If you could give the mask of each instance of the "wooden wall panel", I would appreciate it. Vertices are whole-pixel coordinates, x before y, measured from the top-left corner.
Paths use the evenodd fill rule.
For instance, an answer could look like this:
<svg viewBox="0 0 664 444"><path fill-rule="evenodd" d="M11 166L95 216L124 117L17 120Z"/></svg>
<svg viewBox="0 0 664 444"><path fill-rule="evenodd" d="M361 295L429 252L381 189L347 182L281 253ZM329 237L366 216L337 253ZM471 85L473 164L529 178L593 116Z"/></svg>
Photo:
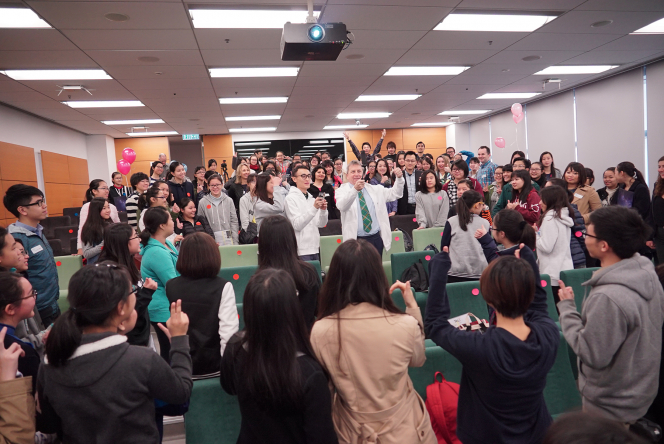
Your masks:
<svg viewBox="0 0 664 444"><path fill-rule="evenodd" d="M0 192L2 197L4 197L6 190L11 186L19 183L32 186L37 187L37 182L35 181L33 182L17 180L16 181L6 180L0 180ZM15 223L16 219L13 214L6 210L4 206L0 204L0 219L10 222L1 225L6 227L8 224Z"/></svg>
<svg viewBox="0 0 664 444"><path fill-rule="evenodd" d="M446 130L443 126L439 128L413 128L403 129L403 140L405 151L411 150L415 151L416 145L419 141L424 142L427 151L438 148L446 148Z"/></svg>
<svg viewBox="0 0 664 444"><path fill-rule="evenodd" d="M37 182L37 176L34 149L18 145L2 142L0 142L0 158L3 160L0 163L0 168L3 180L10 180L28 182Z"/></svg>
<svg viewBox="0 0 664 444"><path fill-rule="evenodd" d="M72 187L70 184L54 183L45 182L45 193L47 197L49 216L62 216L63 212L63 208L70 207L72 200Z"/></svg>
<svg viewBox="0 0 664 444"><path fill-rule="evenodd" d="M64 207L66 208L77 207L81 207L85 198L86 191L88 190L88 184L84 185L75 184L71 184L71 193L70 200L69 204Z"/></svg>
<svg viewBox="0 0 664 444"><path fill-rule="evenodd" d="M46 183L70 184L69 165L68 156L41 150L42 168L44 181Z"/></svg>
<svg viewBox="0 0 664 444"><path fill-rule="evenodd" d="M68 156L68 160L70 181L71 184L84 185L88 186L90 181L88 171L88 163L86 159L82 159L74 157Z"/></svg>
<svg viewBox="0 0 664 444"><path fill-rule="evenodd" d="M405 150L403 143L403 129L389 129L386 131L386 135L383 142L380 154L384 157L387 153L387 142L392 141L396 144L397 152L401 150ZM372 130L372 139L373 147L375 147L378 142L381 138L382 130Z"/></svg>
<svg viewBox="0 0 664 444"><path fill-rule="evenodd" d="M131 148L135 151L137 156L132 166L130 172L126 175L130 178L133 173L141 171L149 175L149 167L145 169L146 163L152 162L158 160L159 153L164 153L167 157L167 161L170 160L169 142L167 137L148 137L144 138L115 139L115 145L116 161L122 159L122 150L127 147Z"/></svg>
<svg viewBox="0 0 664 444"><path fill-rule="evenodd" d="M222 171L220 167L222 160L226 160L228 168L229 175L231 175L233 171L232 166L232 161L234 150L233 143L231 135L203 135L203 154L205 162L204 166L207 168L207 162L211 159L216 159L218 166L218 172Z"/></svg>

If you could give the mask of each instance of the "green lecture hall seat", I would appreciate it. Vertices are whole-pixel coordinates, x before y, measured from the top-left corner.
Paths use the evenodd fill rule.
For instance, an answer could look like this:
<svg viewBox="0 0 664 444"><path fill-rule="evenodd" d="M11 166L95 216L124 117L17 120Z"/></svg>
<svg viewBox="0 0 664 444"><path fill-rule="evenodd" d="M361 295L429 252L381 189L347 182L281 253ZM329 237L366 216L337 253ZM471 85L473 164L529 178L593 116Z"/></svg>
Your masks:
<svg viewBox="0 0 664 444"><path fill-rule="evenodd" d="M547 296L547 308L549 316L553 319L554 322L559 322L559 317L558 312L556 307L553 293L551 287L552 283L549 275L547 274L541 274L541 286L545 289Z"/></svg>
<svg viewBox="0 0 664 444"><path fill-rule="evenodd" d="M458 316L468 313L472 313L479 318L488 320L489 317L487 305L480 292L479 287L479 281L473 281L469 282L462 282L447 284L447 290L452 318Z"/></svg>
<svg viewBox="0 0 664 444"><path fill-rule="evenodd" d="M581 284L587 281L591 278L593 273L600 268L593 268L577 269L561 271L560 278L565 284L567 286L573 288L575 302L578 312L581 313L583 300L585 296L586 290L590 291L589 287L585 287Z"/></svg>
<svg viewBox="0 0 664 444"><path fill-rule="evenodd" d="M439 347L427 339L425 352L426 356L426 361L422 367L409 367L408 372L414 387L418 394L426 401L426 387L434 382L434 376L436 372L441 372L447 381L460 383L462 366L458 360L445 350Z"/></svg>
<svg viewBox="0 0 664 444"><path fill-rule="evenodd" d="M69 303L67 299L69 282L71 278L76 272L82 268L82 256L58 256L53 259L55 259L59 283L59 297L58 304L60 309L63 313L69 309Z"/></svg>
<svg viewBox="0 0 664 444"><path fill-rule="evenodd" d="M338 247L343 241L343 237L340 235L335 235L331 236L320 236L320 247L321 267L323 271L328 272L331 261L335 251Z"/></svg>
<svg viewBox="0 0 664 444"><path fill-rule="evenodd" d="M188 412L184 415L186 444L235 444L239 435L241 423L241 414L237 397L227 394L221 387L219 377L194 381Z"/></svg>
<svg viewBox="0 0 664 444"><path fill-rule="evenodd" d="M421 260L428 277L428 261L433 257L433 252L425 251L414 251L412 252L399 253L392 255L391 267L392 269L391 283L397 282L395 280L400 280L404 270L420 260ZM424 317L428 292L416 292L413 290L414 295L424 319ZM393 298L397 304L401 309L405 310L405 305L400 291L397 295L393 294ZM388 280L390 277L388 274Z"/></svg>
<svg viewBox="0 0 664 444"><path fill-rule="evenodd" d="M554 418L561 414L581 407L581 399L569 359L567 343L561 332L560 334L559 345L556 359L547 376L546 386L544 390L544 396L549 412Z"/></svg>
<svg viewBox="0 0 664 444"><path fill-rule="evenodd" d="M392 275L391 266L391 255L394 254L405 253L405 244L402 232L398 231L391 232L392 240L391 248L389 251L384 249L382 259L384 271L389 281Z"/></svg>
<svg viewBox="0 0 664 444"><path fill-rule="evenodd" d="M435 245L440 250L441 239L444 227L432 227L434 228L421 229L417 229L413 230L412 234L413 240L413 247L414 251L423 251L425 247L431 244Z"/></svg>
<svg viewBox="0 0 664 444"><path fill-rule="evenodd" d="M219 246L219 250L221 257L221 268L229 268L252 265L258 265L258 244L247 244L245 245L235 245Z"/></svg>
<svg viewBox="0 0 664 444"><path fill-rule="evenodd" d="M251 266L246 266L227 268L221 268L218 274L218 276L232 283L235 293L236 303L242 303L244 292L249 280L258 269L258 265L249 265Z"/></svg>

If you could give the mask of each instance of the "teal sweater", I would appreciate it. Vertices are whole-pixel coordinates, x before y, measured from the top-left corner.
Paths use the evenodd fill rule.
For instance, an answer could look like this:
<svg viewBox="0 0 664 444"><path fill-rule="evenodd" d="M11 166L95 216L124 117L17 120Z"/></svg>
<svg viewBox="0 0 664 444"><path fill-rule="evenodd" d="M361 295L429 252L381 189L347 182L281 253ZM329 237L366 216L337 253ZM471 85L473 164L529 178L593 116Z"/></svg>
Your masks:
<svg viewBox="0 0 664 444"><path fill-rule="evenodd" d="M170 305L166 293L166 285L167 281L180 275L176 269L176 265L178 257L178 252L171 242L166 241L168 248L155 239L150 238L147 246L142 247L141 252L142 257L141 266L141 273L143 280L151 278L157 283L158 287L154 294L148 308L149 317L151 322L166 322L170 317Z"/></svg>

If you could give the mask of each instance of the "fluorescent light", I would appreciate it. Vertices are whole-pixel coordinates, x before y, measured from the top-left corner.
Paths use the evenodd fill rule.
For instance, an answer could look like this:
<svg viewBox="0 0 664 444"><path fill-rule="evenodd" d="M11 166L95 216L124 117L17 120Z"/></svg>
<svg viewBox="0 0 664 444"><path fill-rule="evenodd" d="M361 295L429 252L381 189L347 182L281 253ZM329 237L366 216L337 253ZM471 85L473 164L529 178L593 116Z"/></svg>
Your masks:
<svg viewBox="0 0 664 444"><path fill-rule="evenodd" d="M468 115L483 114L488 112L491 110L459 110L457 111L445 111L438 114L439 115L449 115L453 116L464 115Z"/></svg>
<svg viewBox="0 0 664 444"><path fill-rule="evenodd" d="M411 95L362 95L358 97L355 101L405 101L414 100L422 96L418 94L413 94Z"/></svg>
<svg viewBox="0 0 664 444"><path fill-rule="evenodd" d="M234 132L261 132L276 131L277 127L263 127L261 128L231 128L230 127L229 132L233 133Z"/></svg>
<svg viewBox="0 0 664 444"><path fill-rule="evenodd" d="M0 28L51 28L51 26L39 17L36 13L29 9L25 8L18 8L7 7L3 8L0 8Z"/></svg>
<svg viewBox="0 0 664 444"><path fill-rule="evenodd" d="M328 147L332 147L335 145L331 144L327 144L325 145L313 145L303 146L303 148L317 148Z"/></svg>
<svg viewBox="0 0 664 444"><path fill-rule="evenodd" d="M155 124L166 123L161 119L145 119L143 120L128 120L106 121L101 121L101 123L108 125L129 125L138 124L136 125L145 124Z"/></svg>
<svg viewBox="0 0 664 444"><path fill-rule="evenodd" d="M175 135L179 134L178 132L174 131L163 131L159 132L151 132L129 133L125 133L129 136L134 137L155 136L164 136Z"/></svg>
<svg viewBox="0 0 664 444"><path fill-rule="evenodd" d="M664 33L664 18L656 21L650 24L631 33L632 34L660 34Z"/></svg>
<svg viewBox="0 0 664 444"><path fill-rule="evenodd" d="M569 66L551 66L533 74L536 75L560 75L583 74L597 74L617 67L619 65L571 65Z"/></svg>
<svg viewBox="0 0 664 444"><path fill-rule="evenodd" d="M235 146L247 146L266 145L270 145L271 143L271 141L262 141L260 142L247 142L235 143Z"/></svg>
<svg viewBox="0 0 664 444"><path fill-rule="evenodd" d="M424 122L422 123L416 123L411 125L411 126L418 127L437 126L447 126L452 124L452 122Z"/></svg>
<svg viewBox="0 0 664 444"><path fill-rule="evenodd" d="M244 121L267 120L279 120L281 117L281 115L272 115L268 116L247 116L229 117L225 117L226 122L227 121Z"/></svg>
<svg viewBox="0 0 664 444"><path fill-rule="evenodd" d="M541 93L487 93L477 98L478 99L527 99L535 96Z"/></svg>
<svg viewBox="0 0 664 444"><path fill-rule="evenodd" d="M0 71L2 73L15 80L98 80L113 79L105 71L97 69L88 69L86 70L10 70Z"/></svg>
<svg viewBox="0 0 664 444"><path fill-rule="evenodd" d="M298 23L306 23L306 19L309 13L305 10L265 10L247 9L243 10L225 9L189 9L193 24L195 28L242 28L283 29L285 22ZM318 17L320 11L314 11L314 16Z"/></svg>
<svg viewBox="0 0 664 444"><path fill-rule="evenodd" d="M328 140L314 140L309 142L311 144L325 144L329 143Z"/></svg>
<svg viewBox="0 0 664 444"><path fill-rule="evenodd" d="M389 117L392 113L384 112L378 112L360 113L356 113L350 112L352 113L341 113L337 115L337 119L360 119L364 118L367 119L380 118L384 118Z"/></svg>
<svg viewBox="0 0 664 444"><path fill-rule="evenodd" d="M349 124L347 125L329 125L324 127L323 129L326 130L349 129L354 128L365 128L369 126L368 124L364 124L358 125Z"/></svg>
<svg viewBox="0 0 664 444"><path fill-rule="evenodd" d="M249 104L272 103L285 103L288 101L288 97L248 97L244 98L219 98L220 104Z"/></svg>
<svg viewBox="0 0 664 444"><path fill-rule="evenodd" d="M261 67L257 68L213 68L209 69L211 77L216 78L254 77L282 77L297 76L299 71L299 67L284 67L264 68Z"/></svg>
<svg viewBox="0 0 664 444"><path fill-rule="evenodd" d="M340 139L336 140L330 140L331 143L343 143L344 141L343 139Z"/></svg>
<svg viewBox="0 0 664 444"><path fill-rule="evenodd" d="M69 101L61 103L69 106L73 108L91 108L114 107L135 107L146 106L139 101Z"/></svg>
<svg viewBox="0 0 664 444"><path fill-rule="evenodd" d="M450 14L438 25L433 29L439 31L483 31L506 32L532 32L556 18L558 16L542 15L523 15L493 14L470 14L457 13Z"/></svg>
<svg viewBox="0 0 664 444"><path fill-rule="evenodd" d="M467 66L398 66L396 67L392 67L383 75L388 76L396 76L419 75L448 75L446 76L457 75L471 67Z"/></svg>

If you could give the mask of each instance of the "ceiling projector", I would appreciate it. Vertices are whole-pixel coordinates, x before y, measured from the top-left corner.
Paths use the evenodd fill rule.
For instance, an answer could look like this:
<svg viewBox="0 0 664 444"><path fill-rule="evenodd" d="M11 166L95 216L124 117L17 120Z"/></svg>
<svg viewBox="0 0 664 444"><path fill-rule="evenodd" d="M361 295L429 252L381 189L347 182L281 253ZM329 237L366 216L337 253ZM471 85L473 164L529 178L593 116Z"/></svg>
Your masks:
<svg viewBox="0 0 664 444"><path fill-rule="evenodd" d="M351 43L348 39L346 25L342 23L314 23L294 24L289 22L284 25L280 47L282 61L333 61L337 59L340 53L345 46Z"/></svg>

